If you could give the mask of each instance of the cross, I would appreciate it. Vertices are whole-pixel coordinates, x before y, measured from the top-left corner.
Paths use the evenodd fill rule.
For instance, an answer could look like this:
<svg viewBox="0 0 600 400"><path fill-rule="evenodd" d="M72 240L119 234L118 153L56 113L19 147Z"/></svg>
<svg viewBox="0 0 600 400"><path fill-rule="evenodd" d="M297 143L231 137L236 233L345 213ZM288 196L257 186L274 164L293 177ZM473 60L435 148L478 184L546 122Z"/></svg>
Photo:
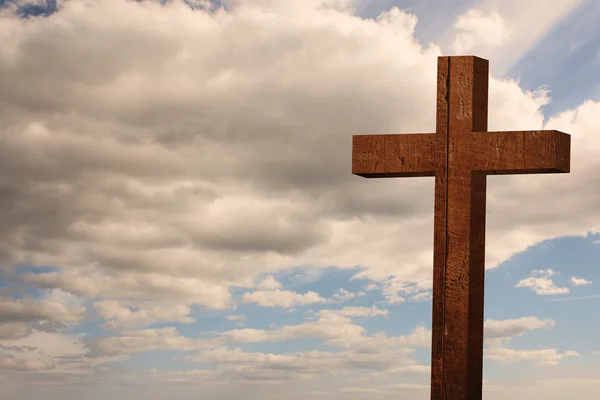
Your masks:
<svg viewBox="0 0 600 400"><path fill-rule="evenodd" d="M435 134L400 134L354 135L352 146L352 173L367 178L435 176L435 182L431 373L431 400L480 400L482 396L482 370L483 362L486 184L486 175L553 173L568 173L570 169L570 135L556 130L533 131L487 132L488 88L488 61L474 56L438 57L436 129Z"/></svg>

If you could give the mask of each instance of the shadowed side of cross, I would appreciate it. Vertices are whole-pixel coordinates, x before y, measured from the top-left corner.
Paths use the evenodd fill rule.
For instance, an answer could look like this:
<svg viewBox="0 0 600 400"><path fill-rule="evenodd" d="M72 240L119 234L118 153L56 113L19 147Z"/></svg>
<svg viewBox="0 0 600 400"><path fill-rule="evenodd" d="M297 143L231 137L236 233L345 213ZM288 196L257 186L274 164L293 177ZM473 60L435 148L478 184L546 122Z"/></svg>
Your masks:
<svg viewBox="0 0 600 400"><path fill-rule="evenodd" d="M438 58L436 134L424 134L353 135L352 162L352 173L368 178L435 176L433 304L432 327L431 400L470 400L481 399L482 389L484 290L486 176L504 174L567 173L570 168L570 135L557 131L487 132L488 90L489 61L471 56Z"/></svg>

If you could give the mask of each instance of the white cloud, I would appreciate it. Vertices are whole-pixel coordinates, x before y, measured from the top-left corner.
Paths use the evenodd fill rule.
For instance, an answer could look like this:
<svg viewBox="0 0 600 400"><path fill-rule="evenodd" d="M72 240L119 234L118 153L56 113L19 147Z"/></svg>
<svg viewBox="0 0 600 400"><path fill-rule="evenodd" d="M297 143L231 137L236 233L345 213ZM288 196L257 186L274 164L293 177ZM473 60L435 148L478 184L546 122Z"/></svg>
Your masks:
<svg viewBox="0 0 600 400"><path fill-rule="evenodd" d="M302 6L302 13L269 4L244 3L236 12L208 14L174 4L168 6L112 0L102 2L67 2L51 24L47 18L3 24L2 35L21 38L11 43L15 55L1 60L7 72L2 75L3 97L12 108L1 110L5 123L2 162L20 166L6 190L20 210L4 217L7 234L0 239L5 264L29 263L61 266L61 272L23 276L28 282L81 295L117 299L149 299L224 308L230 303L229 286L252 287L257 276L298 265L366 267L365 276L380 282L391 275L430 289L432 253L431 236L433 217L424 199L433 196L431 180L367 181L348 174L349 152L341 152L353 133L380 131L433 131L435 118L434 94L437 48L423 49L412 39L415 17L396 9L376 21L364 21L345 12ZM581 209L586 218L560 218L592 186L574 171L568 178L571 191L560 190L559 177L502 178L501 190L490 178L487 264L489 268L533 243L558 234L585 232L594 211ZM515 82L490 80L490 129L540 128L543 122L535 94L522 91ZM582 136L582 127L594 118L586 115L567 131ZM574 194L548 202L536 201L558 191ZM524 204L506 216L504 203ZM390 291L389 301L402 302L404 294ZM580 138L573 141L573 158L578 157ZM69 33L85 25L87 34L74 36Z"/></svg>
<svg viewBox="0 0 600 400"><path fill-rule="evenodd" d="M84 335L78 334L69 334L57 332L46 332L33 330L27 336L10 339L3 339L0 348L0 355L2 368L15 371L26 370L35 370L39 373L55 375L83 375L98 372L97 367L101 364L108 361L120 361L120 358L100 357L89 357L90 349L84 341Z"/></svg>
<svg viewBox="0 0 600 400"><path fill-rule="evenodd" d="M3 19L0 28L0 118L3 122L0 143L1 220L0 263L10 274L20 265L60 266L57 272L20 275L24 281L53 291L54 311L76 309L77 296L115 306L106 312L115 324L147 323L153 318L167 318L162 311L127 312L125 302L182 304L171 317L186 319L186 307L195 304L218 309L231 307L230 287L256 289L256 278L298 266L364 268L363 276L379 286L390 303L423 298L431 288L433 216L433 179L397 180L366 180L350 175L350 136L355 133L386 132L432 132L435 127L435 86L437 47L421 48L413 36L417 18L396 8L376 21L365 21L341 11L349 2L322 11L320 1L292 2L287 0L234 2L233 11L212 14L192 11L179 2L162 7L156 2L78 0L68 2L51 18ZM591 102L551 118L545 128L558 128L573 135L573 173L564 176L494 177L488 181L487 265L488 269L539 241L561 235L586 233L599 217L597 179L586 171L598 170L599 103ZM345 311L346 315L321 313L317 321L266 330L235 330L215 340L200 341L182 336L175 329L132 331L99 340L97 347L117 357L154 349L189 350L211 348L229 337L240 343L315 337L348 351L362 350L354 364L389 368L386 350L408 346L430 346L430 332L421 326L403 336L371 335L350 319L364 311ZM492 69L517 55L573 2L505 1L497 10L514 35L490 58ZM547 94L523 91L515 81L501 81L493 77L490 81L490 130L543 128L540 105L548 101ZM306 302L311 299L293 292L271 298L260 291L280 289L272 279L253 293L267 303ZM0 336L13 338L28 334L30 321L19 320L0 325ZM263 369L246 376L240 367L238 375L264 379L279 379L273 369ZM49 310L38 306L27 311L36 318ZM492 8L481 8L480 15L489 16ZM34 362L13 356L16 364ZM67 301L65 291L76 297Z"/></svg>
<svg viewBox="0 0 600 400"><path fill-rule="evenodd" d="M283 307L288 308L303 305L326 302L326 299L322 297L317 293L312 291L302 294L285 290L275 290L271 291L257 291L250 293L245 293L243 297L244 302L254 303L264 307Z"/></svg>
<svg viewBox="0 0 600 400"><path fill-rule="evenodd" d="M579 0L483 0L478 2L457 18L456 24L448 29L444 36L440 37L439 41L456 55L476 54L481 57L493 60L490 66L493 73L501 76L513 62L517 61L531 48L562 18L582 2ZM458 54L461 50L467 53Z"/></svg>
<svg viewBox="0 0 600 400"><path fill-rule="evenodd" d="M451 47L455 55L479 54L482 47L498 47L505 43L511 35L511 31L496 8L486 15L475 9L470 9L464 14L459 17L454 26L459 31Z"/></svg>
<svg viewBox="0 0 600 400"><path fill-rule="evenodd" d="M270 290L279 289L281 288L281 284L277 281L276 281L272 275L270 275L265 278L258 284L257 289L262 290Z"/></svg>
<svg viewBox="0 0 600 400"><path fill-rule="evenodd" d="M416 302L428 300L431 296L430 291L421 292L424 290L430 289L432 284L431 276L426 279L414 281L408 281L398 278L400 277L385 278L381 279L381 289L384 296L389 304L399 304L404 302L406 300L399 293L409 296L411 301L416 301ZM373 289L374 290L380 287L374 286Z"/></svg>
<svg viewBox="0 0 600 400"><path fill-rule="evenodd" d="M167 303L161 302L145 302L133 301L135 302L111 301L107 300L94 303L94 307L97 313L104 318L109 326L116 328L139 326L146 326L154 323L165 322L193 323L195 321L189 315L191 311L190 307L182 304Z"/></svg>
<svg viewBox="0 0 600 400"><path fill-rule="evenodd" d="M415 362L401 353L395 352L368 353L352 351L329 352L325 351L311 351L292 354L281 354L250 352L245 352L238 348L217 347L202 351L192 356L187 357L188 361L207 363L214 363L220 366L220 379L233 379L267 381L280 381L289 379L293 377L305 379L310 378L317 378L325 374L332 376L340 375L347 371L358 371L365 368L384 371Z"/></svg>
<svg viewBox="0 0 600 400"><path fill-rule="evenodd" d="M126 355L157 350L194 350L213 346L219 344L219 339L192 339L181 336L174 327L166 327L168 328L125 331L118 336L99 339L97 344L98 348L108 355Z"/></svg>
<svg viewBox="0 0 600 400"><path fill-rule="evenodd" d="M525 332L536 329L548 329L555 326L555 321L551 319L547 319L541 320L536 317L524 317L516 319L496 320L486 320L484 326L485 330L484 331L485 339L494 339L505 338L515 336L522 336Z"/></svg>
<svg viewBox="0 0 600 400"><path fill-rule="evenodd" d="M388 310L378 308L374 306L369 308L370 307L357 307L347 306L340 310L324 309L319 311L318 314L320 316L331 316L335 315L348 317L350 318L369 317L384 316L388 316L389 314Z"/></svg>
<svg viewBox="0 0 600 400"><path fill-rule="evenodd" d="M85 316L86 308L82 306L80 301L69 295L60 294L56 291L47 292L45 298L49 300L40 301L28 298L16 299L5 297L0 298L0 339L17 339L26 336L31 333L32 326L39 329L52 330L62 329L66 328L68 323L72 325L81 322Z"/></svg>
<svg viewBox="0 0 600 400"><path fill-rule="evenodd" d="M343 288L340 288L338 292L333 294L330 300L330 301L335 302L344 302L349 300L357 296L358 295Z"/></svg>
<svg viewBox="0 0 600 400"><path fill-rule="evenodd" d="M531 288L533 292L539 295L552 295L569 293L569 289L565 287L557 287L552 280L551 276L555 274L550 268L546 270L533 270L530 277L524 279L518 282L516 286L517 287Z"/></svg>
<svg viewBox="0 0 600 400"><path fill-rule="evenodd" d="M571 301L580 300L593 299L600 298L600 295L590 295L588 296L575 296L564 298L556 298L547 300L547 301L552 302L556 302Z"/></svg>
<svg viewBox="0 0 600 400"><path fill-rule="evenodd" d="M231 299L231 295L227 287L202 280L203 279L174 276L167 273L121 272L116 276L95 268L81 269L62 272L51 272L34 274L30 273L22 274L21 279L25 282L42 287L58 287L81 296L92 297L105 297L129 298L133 297L142 300L157 300L182 303L201 304L211 308L222 309L227 307Z"/></svg>
<svg viewBox="0 0 600 400"><path fill-rule="evenodd" d="M368 291L372 291L380 289L379 288L379 286L375 283L370 283L365 286L364 290Z"/></svg>
<svg viewBox="0 0 600 400"><path fill-rule="evenodd" d="M257 304L264 307L279 307L290 308L303 305L323 303L342 303L359 296L364 296L363 292L357 294L341 288L329 298L324 298L317 293L312 291L302 294L287 290L260 290L250 293L245 293L242 298L244 302Z"/></svg>
<svg viewBox="0 0 600 400"><path fill-rule="evenodd" d="M528 361L532 362L536 365L544 365L553 366L558 365L559 361L567 357L578 357L579 353L572 351L567 351L561 354L557 353L556 349L523 350L516 350L498 347L493 347L486 350L483 357L506 363L513 363L523 361Z"/></svg>
<svg viewBox="0 0 600 400"><path fill-rule="evenodd" d="M579 286L588 285L592 283L592 282L583 278L572 277L571 280L572 285L575 286Z"/></svg>
<svg viewBox="0 0 600 400"><path fill-rule="evenodd" d="M432 293L430 292L421 292L411 297L409 300L415 302L421 302L428 301L432 299Z"/></svg>
<svg viewBox="0 0 600 400"><path fill-rule="evenodd" d="M385 348L418 347L430 347L431 332L422 327L416 327L409 335L399 336L388 336L381 332L369 336L365 335L365 327L352 323L351 318L387 316L389 311L375 308L359 307L345 307L340 310L322 310L317 314L318 320L306 322L296 325L288 325L269 330L245 329L230 330L222 333L223 338L233 343L275 342L288 341L305 338L315 338L325 340L325 344L342 348L365 351L381 350Z"/></svg>
<svg viewBox="0 0 600 400"><path fill-rule="evenodd" d="M24 299L20 300L9 298L2 298L0 301L0 319L4 322L19 321L38 320L43 320L67 322L78 322L83 319L85 311L85 307L70 308L58 302L52 301L38 301L31 299Z"/></svg>

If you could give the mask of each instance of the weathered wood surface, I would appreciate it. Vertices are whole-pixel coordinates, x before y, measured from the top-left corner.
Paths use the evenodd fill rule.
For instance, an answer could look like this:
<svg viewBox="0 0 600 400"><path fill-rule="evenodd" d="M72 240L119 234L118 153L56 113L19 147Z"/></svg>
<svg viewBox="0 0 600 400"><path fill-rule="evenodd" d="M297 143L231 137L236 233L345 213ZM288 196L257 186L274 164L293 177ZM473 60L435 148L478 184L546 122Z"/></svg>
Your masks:
<svg viewBox="0 0 600 400"><path fill-rule="evenodd" d="M557 131L487 132L488 90L488 60L466 55L465 57L438 57L436 134L353 135L352 173L366 178L435 176L434 233L431 375L431 400L480 400L482 395L485 232L486 198L486 176L500 174L548 173L568 173L570 168L570 135Z"/></svg>

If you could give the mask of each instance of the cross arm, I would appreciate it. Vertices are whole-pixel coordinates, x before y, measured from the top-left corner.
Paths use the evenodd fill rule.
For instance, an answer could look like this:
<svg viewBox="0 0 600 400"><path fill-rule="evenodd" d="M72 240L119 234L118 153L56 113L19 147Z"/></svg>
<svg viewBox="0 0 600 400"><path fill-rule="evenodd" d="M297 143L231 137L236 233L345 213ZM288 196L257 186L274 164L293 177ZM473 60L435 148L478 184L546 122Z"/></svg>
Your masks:
<svg viewBox="0 0 600 400"><path fill-rule="evenodd" d="M367 178L434 176L435 172L434 157L435 134L379 134L377 135L354 135L352 143L352 173Z"/></svg>
<svg viewBox="0 0 600 400"><path fill-rule="evenodd" d="M570 135L556 130L541 130L538 131L486 132L474 132L467 134L468 138L463 143L469 147L468 153L472 154L474 165L471 166L473 170L483 171L491 175L551 173L568 173L570 169Z"/></svg>

